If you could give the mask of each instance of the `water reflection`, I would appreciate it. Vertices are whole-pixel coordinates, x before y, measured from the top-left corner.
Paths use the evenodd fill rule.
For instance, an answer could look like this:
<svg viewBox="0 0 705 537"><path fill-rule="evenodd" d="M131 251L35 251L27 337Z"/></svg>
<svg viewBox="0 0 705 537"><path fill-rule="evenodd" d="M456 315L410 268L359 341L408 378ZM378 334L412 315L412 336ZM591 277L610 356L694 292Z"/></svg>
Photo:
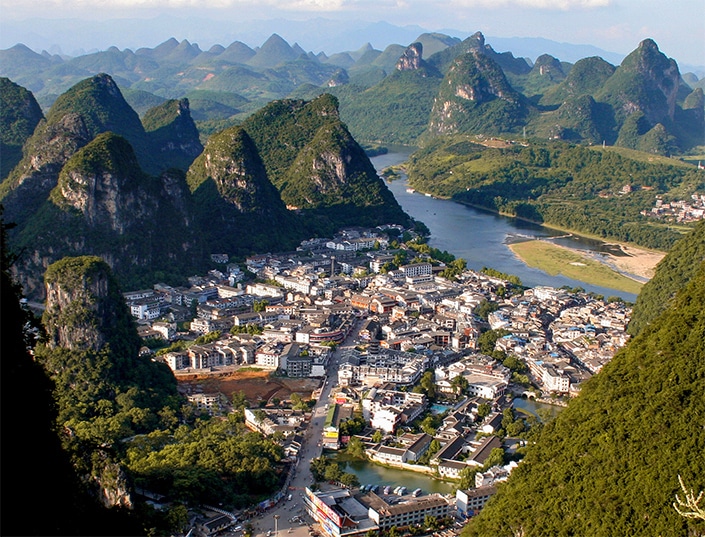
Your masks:
<svg viewBox="0 0 705 537"><path fill-rule="evenodd" d="M417 488L421 488L425 494L430 493L453 494L456 487L453 483L445 482L424 474L381 466L368 461L347 458L343 453L336 453L330 457L340 464L344 472L354 473L358 478L361 485L372 484L383 486L389 485L393 488L403 485L411 492Z"/></svg>

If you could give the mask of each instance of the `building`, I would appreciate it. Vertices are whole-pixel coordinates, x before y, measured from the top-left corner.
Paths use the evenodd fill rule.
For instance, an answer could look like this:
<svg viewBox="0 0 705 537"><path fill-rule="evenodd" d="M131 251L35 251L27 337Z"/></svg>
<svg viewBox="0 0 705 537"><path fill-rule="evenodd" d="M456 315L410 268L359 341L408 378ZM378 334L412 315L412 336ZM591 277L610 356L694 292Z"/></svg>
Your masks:
<svg viewBox="0 0 705 537"><path fill-rule="evenodd" d="M372 388L365 396L362 402L363 418L371 423L373 428L382 430L386 433L393 433L398 425L412 421L418 417L426 407L426 398L424 394Z"/></svg>
<svg viewBox="0 0 705 537"><path fill-rule="evenodd" d="M365 534L369 531L375 531L379 528L369 515L369 508L359 500L347 489L337 489L326 491L319 491L313 492L307 487L304 492L304 507L310 517L319 524L325 535L329 537L346 537Z"/></svg>
<svg viewBox="0 0 705 537"><path fill-rule="evenodd" d="M432 271L432 267L431 263L416 263L414 264L405 265L399 268L403 273L405 278L427 277L429 282L431 281Z"/></svg>
<svg viewBox="0 0 705 537"><path fill-rule="evenodd" d="M215 415L219 415L223 410L222 400L223 396L219 393L215 393L211 394L195 394L187 396L188 400L196 407L199 412L207 413L212 416Z"/></svg>
<svg viewBox="0 0 705 537"><path fill-rule="evenodd" d="M464 490L458 490L456 493L456 504L457 514L459 518L465 518L473 516L482 509L491 496L496 493L496 488L493 484L489 486L483 486L476 488Z"/></svg>
<svg viewBox="0 0 705 537"><path fill-rule="evenodd" d="M435 494L417 498L413 498L394 504L388 503L379 496L372 492L360 497L360 501L369 506L369 518L376 523L380 529L388 529L394 526L399 527L408 526L412 524L422 524L426 516L441 518L451 515L451 504L441 495Z"/></svg>

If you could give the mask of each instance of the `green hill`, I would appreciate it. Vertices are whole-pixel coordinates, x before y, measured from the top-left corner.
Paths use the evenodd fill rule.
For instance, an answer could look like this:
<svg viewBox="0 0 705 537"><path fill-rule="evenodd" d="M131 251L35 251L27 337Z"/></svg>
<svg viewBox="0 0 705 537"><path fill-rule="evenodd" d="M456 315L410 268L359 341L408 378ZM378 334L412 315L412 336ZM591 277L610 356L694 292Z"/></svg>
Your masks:
<svg viewBox="0 0 705 537"><path fill-rule="evenodd" d="M645 217L640 213L653 207L656 196L673 192L682 197L698 192L702 181L697 169L681 162L615 148L587 147L556 142L546 143L535 141L512 144L498 140L490 141L483 137L450 136L434 138L422 149L411 156L406 167L410 185L415 189L494 211L606 239L633 243L650 248L668 250L683 233L667 223ZM630 185L631 192L622 193L624 185ZM490 147L494 143L500 147Z"/></svg>
<svg viewBox="0 0 705 537"><path fill-rule="evenodd" d="M614 72L616 68L601 58L597 57L588 57L580 60L574 64L562 82L553 88L547 89L543 94L540 102L545 105L558 104L569 98L574 98L583 95L592 95L599 90Z"/></svg>
<svg viewBox="0 0 705 537"><path fill-rule="evenodd" d="M359 225L376 225L386 222L407 223L408 218L379 177L363 150L340 121L337 99L328 93L311 101L287 100L273 102L251 116L242 125L254 142L266 168L268 177L280 191L283 201L288 205L305 211L322 233L344 225L351 225L357 219Z"/></svg>
<svg viewBox="0 0 705 537"><path fill-rule="evenodd" d="M381 141L388 143L415 144L427 128L433 101L442 80L437 74L429 74L428 70L406 71L395 71L379 83L367 89L352 85L333 88L328 90L340 99L341 117L350 128L356 139L368 141Z"/></svg>
<svg viewBox="0 0 705 537"><path fill-rule="evenodd" d="M527 110L522 98L509 84L500 66L490 57L478 51L472 51L456 58L447 73L440 87L438 95L434 102L429 123L429 133L434 134L447 134L473 132L481 132L485 134L497 134L501 132L511 132L525 121Z"/></svg>
<svg viewBox="0 0 705 537"><path fill-rule="evenodd" d="M203 148L199 138L199 133L191 116L188 99L167 101L147 110L142 119L152 150L163 168L175 167L186 171L195 158L202 152Z"/></svg>
<svg viewBox="0 0 705 537"><path fill-rule="evenodd" d="M582 388L580 395L543 430L535 443L528 448L525 458L486 506L463 530L463 537L544 537L548 535L606 537L627 535L677 537L704 534L705 521L681 517L673 507L676 495L683 496L678 480L680 475L687 487L699 492L705 489L705 361L705 265L700 263L692 280L680 289L671 306Z"/></svg>
<svg viewBox="0 0 705 537"><path fill-rule="evenodd" d="M22 157L22 147L31 136L39 123L43 118L43 114L39 105L31 92L6 78L0 76L0 182L6 178L9 173L20 161Z"/></svg>
<svg viewBox="0 0 705 537"><path fill-rule="evenodd" d="M205 243L216 245L221 250L242 255L271 250L286 250L294 248L300 239L301 224L296 221L296 216L286 209L277 190L269 180L263 163L252 140L241 127L233 127L211 136L203 152L194 162L187 175L188 184L194 198L196 218L206 236Z"/></svg>
<svg viewBox="0 0 705 537"><path fill-rule="evenodd" d="M669 307L678 291L691 280L701 264L705 259L705 222L700 222L691 233L676 243L665 258L659 263L658 268L654 276L643 288L634 307L632 318L629 325L629 332L633 335L639 334L655 321L664 310Z"/></svg>
<svg viewBox="0 0 705 537"><path fill-rule="evenodd" d="M140 287L158 279L180 282L179 276L204 264L203 245L191 220L192 204L183 175L173 170L157 178L148 176L141 170L132 147L125 139L111 133L103 133L77 152L65 163L51 193L18 229L12 245L33 253L18 260L17 268L27 295L36 296L43 291L42 276L48 265L66 256L99 255L108 260L121 281L133 287Z"/></svg>

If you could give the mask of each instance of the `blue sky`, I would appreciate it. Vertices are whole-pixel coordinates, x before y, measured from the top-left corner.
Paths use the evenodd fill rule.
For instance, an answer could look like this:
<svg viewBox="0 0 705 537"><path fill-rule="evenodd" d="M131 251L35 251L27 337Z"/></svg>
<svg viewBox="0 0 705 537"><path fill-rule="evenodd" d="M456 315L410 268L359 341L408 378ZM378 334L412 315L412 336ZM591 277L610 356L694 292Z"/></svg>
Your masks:
<svg viewBox="0 0 705 537"><path fill-rule="evenodd" d="M665 54L683 63L705 66L705 0L676 0L666 1L644 0L0 0L0 24L7 26L14 21L36 17L49 18L79 18L99 20L130 17L148 18L163 14L186 18L195 16L223 21L236 21L278 18L301 20L318 17L333 19L387 21L396 25L417 25L431 31L454 29L471 33L480 30L487 36L506 37L542 37L560 42L594 45L606 50L625 54L635 49L640 41L648 37L653 38ZM199 37L199 44L210 45L207 34ZM136 43L132 46L152 46L152 43Z"/></svg>

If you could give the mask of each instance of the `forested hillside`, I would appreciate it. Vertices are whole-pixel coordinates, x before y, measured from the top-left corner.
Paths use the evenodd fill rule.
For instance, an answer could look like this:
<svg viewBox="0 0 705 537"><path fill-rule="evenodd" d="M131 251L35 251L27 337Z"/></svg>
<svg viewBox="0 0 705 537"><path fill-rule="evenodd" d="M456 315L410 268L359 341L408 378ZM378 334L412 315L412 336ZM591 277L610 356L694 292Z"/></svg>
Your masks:
<svg viewBox="0 0 705 537"><path fill-rule="evenodd" d="M139 355L140 338L109 265L94 256L67 258L50 266L46 274L47 307L32 360L24 347L35 343L27 330L29 316L20 308L19 289L12 283L7 262L12 260L3 239L3 305L2 372L3 402L23 400L23 413L2 406L3 435L14 440L2 449L3 535L27 534L26 505L42 500L45 516L29 524L34 535L111 535L174 534L186 524L187 502L221 504L228 508L246 505L270 494L280 483L282 450L279 444L245 428L243 414L237 410L226 420L209 420L197 414L176 392L176 380L166 365ZM170 508L158 511L134 497L136 486L170 496Z"/></svg>
<svg viewBox="0 0 705 537"><path fill-rule="evenodd" d="M616 151L611 148L589 147L556 142L544 143L533 140L526 142L506 143L484 139L455 136L436 138L410 157L406 167L410 185L418 190L502 213L607 239L634 243L651 248L668 250L690 227L675 226L640 215L641 211L648 211L654 206L657 195L667 199L686 199L705 187L701 171L676 160L662 159L634 152Z"/></svg>
<svg viewBox="0 0 705 537"><path fill-rule="evenodd" d="M705 222L700 222L691 233L676 243L669 253L659 264L655 275L643 288L634 307L632 316L629 326L629 332L633 335L637 335L657 320L659 316L672 302L677 293L697 272L700 266L705 260Z"/></svg>
<svg viewBox="0 0 705 537"><path fill-rule="evenodd" d="M44 121L40 121L24 145L24 156L0 186L0 195L8 220L16 225L10 234L11 247L23 253L13 270L29 296L43 299L43 274L49 265L65 256L92 255L104 257L122 283L134 289L162 281L180 286L190 274L208 269L210 253L224 253L239 258L257 252L294 249L302 239L330 234L347 225L411 224L409 220L375 170L365 153L340 120L336 98L326 94L312 101L288 100L274 102L250 117L243 127L232 127L211 136L204 150L190 112L188 99L164 101L147 110L142 118L132 109L111 77L102 73L80 82L58 98ZM26 133L30 129L14 114L3 114L4 127ZM31 93L12 89L31 103Z"/></svg>
<svg viewBox="0 0 705 537"><path fill-rule="evenodd" d="M596 537L631 535L662 537L701 535L705 530L705 521L680 516L673 506L677 495L684 496L678 481L680 476L689 490L705 491L705 359L705 263L700 262L692 280L682 288L668 309L647 327L598 374L585 384L579 396L544 429L519 466L482 511L464 528L463 537L544 537L548 535L576 535Z"/></svg>

